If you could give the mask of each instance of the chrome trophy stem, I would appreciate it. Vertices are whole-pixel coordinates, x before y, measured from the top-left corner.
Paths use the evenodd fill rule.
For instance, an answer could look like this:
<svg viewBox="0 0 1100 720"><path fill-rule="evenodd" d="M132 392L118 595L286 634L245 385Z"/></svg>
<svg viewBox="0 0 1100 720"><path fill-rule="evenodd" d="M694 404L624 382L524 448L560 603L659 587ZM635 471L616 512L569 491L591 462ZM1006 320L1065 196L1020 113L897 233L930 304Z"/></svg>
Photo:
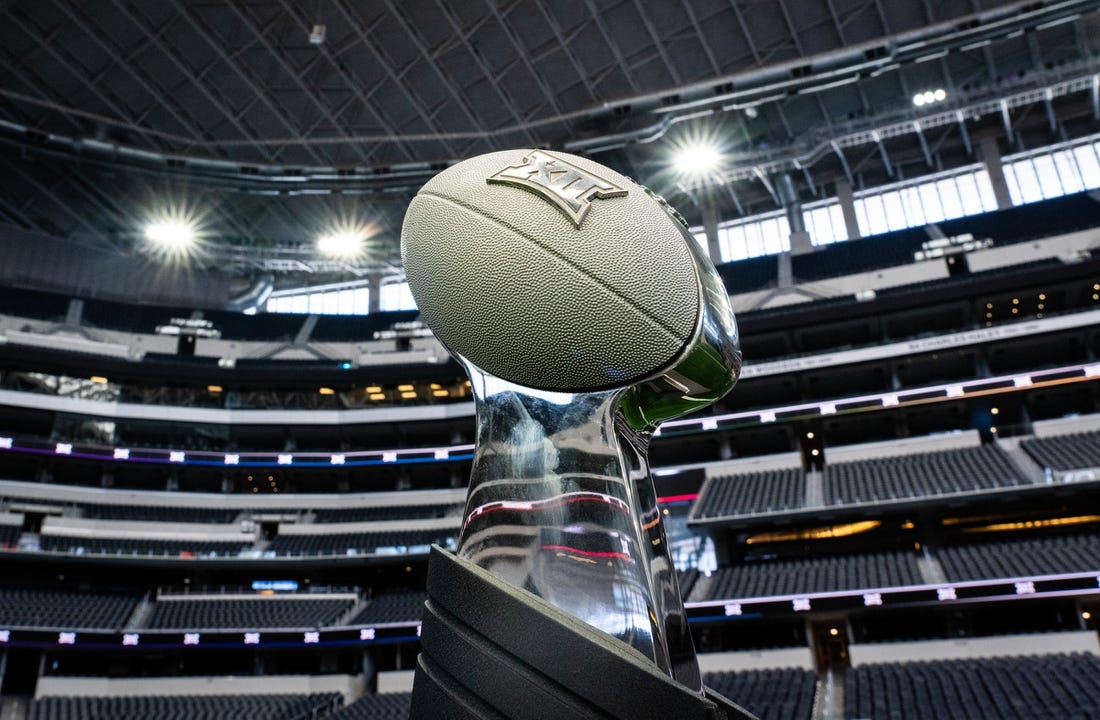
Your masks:
<svg viewBox="0 0 1100 720"><path fill-rule="evenodd" d="M618 408L627 389L575 394L543 392L508 383L467 364L477 405L478 436L465 517L456 554L623 641L687 687L702 692L701 679L665 537L646 454L650 433L630 427Z"/></svg>

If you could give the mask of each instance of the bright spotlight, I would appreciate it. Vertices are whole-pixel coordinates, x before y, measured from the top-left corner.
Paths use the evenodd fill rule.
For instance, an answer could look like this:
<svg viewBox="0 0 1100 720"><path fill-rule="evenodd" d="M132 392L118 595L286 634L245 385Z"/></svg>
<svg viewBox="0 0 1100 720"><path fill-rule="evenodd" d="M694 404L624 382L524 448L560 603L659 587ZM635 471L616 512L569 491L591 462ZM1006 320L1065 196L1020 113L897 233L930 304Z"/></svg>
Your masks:
<svg viewBox="0 0 1100 720"><path fill-rule="evenodd" d="M176 220L168 220L148 224L145 229L145 236L147 240L171 252L181 252L193 245L197 237L195 228L187 222Z"/></svg>
<svg viewBox="0 0 1100 720"><path fill-rule="evenodd" d="M721 153L717 147L711 144L699 143L686 146L678 151L674 158L675 167L681 174L699 176L708 174L718 169L721 161Z"/></svg>
<svg viewBox="0 0 1100 720"><path fill-rule="evenodd" d="M317 243L319 251L327 256L337 258L351 258L360 254L363 249L364 233L356 231L338 231L321 236Z"/></svg>
<svg viewBox="0 0 1100 720"><path fill-rule="evenodd" d="M939 88L932 90L928 90L915 94L912 99L913 104L918 107L929 105L933 103L942 102L946 99L947 93L943 88Z"/></svg>
<svg viewBox="0 0 1100 720"><path fill-rule="evenodd" d="M179 203L172 203L166 209L147 215L143 233L145 252L162 262L168 264L186 264L203 255L203 243L206 236L204 229L204 215Z"/></svg>

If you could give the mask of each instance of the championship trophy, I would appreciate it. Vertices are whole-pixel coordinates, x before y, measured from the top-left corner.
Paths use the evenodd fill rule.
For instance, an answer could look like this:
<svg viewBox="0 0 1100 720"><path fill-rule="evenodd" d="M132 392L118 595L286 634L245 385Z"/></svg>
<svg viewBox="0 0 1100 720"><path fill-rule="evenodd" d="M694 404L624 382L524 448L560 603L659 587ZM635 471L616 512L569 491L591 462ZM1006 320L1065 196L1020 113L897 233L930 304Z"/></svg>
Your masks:
<svg viewBox="0 0 1100 720"><path fill-rule="evenodd" d="M476 404L477 439L465 513L455 553L433 546L410 717L414 720L548 720L661 718L721 720L752 719L751 715L703 686L648 464L648 443L658 423L708 405L730 391L740 374L741 358L735 321L723 283L678 214L649 190L586 158L538 150L514 150L481 155L448 168L424 185L409 207L401 234L405 272L422 317L468 372Z"/></svg>

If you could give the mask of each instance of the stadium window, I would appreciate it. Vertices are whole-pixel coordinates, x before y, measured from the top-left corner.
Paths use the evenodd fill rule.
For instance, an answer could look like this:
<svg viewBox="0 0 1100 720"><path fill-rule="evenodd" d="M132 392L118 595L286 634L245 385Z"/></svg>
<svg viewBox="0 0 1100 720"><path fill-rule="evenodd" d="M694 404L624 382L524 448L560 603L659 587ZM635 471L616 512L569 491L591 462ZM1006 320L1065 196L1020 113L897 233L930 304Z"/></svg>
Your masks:
<svg viewBox="0 0 1100 720"><path fill-rule="evenodd" d="M379 310L384 311L408 310L416 309L416 305L407 282L388 282L381 285L379 300Z"/></svg>
<svg viewBox="0 0 1100 720"><path fill-rule="evenodd" d="M789 250L789 225L785 215L774 213L766 216L756 216L751 218L724 223L719 226L719 245L722 262L726 262L773 254Z"/></svg>
<svg viewBox="0 0 1100 720"><path fill-rule="evenodd" d="M272 294L266 305L266 312L273 313L363 315L369 311L369 288L364 286L351 288L311 289L303 289L292 291L281 291L277 294Z"/></svg>
<svg viewBox="0 0 1100 720"><path fill-rule="evenodd" d="M1071 151L1063 150L1053 154L1052 158L1063 189L1067 194L1079 192L1085 189L1077 164Z"/></svg>
<svg viewBox="0 0 1100 720"><path fill-rule="evenodd" d="M939 200L939 190L936 186L935 182L923 182L923 184L916 186L916 190L921 197L921 205L924 209L924 223L937 222L943 220L947 220L947 216L944 212L944 203Z"/></svg>
<svg viewBox="0 0 1100 720"><path fill-rule="evenodd" d="M769 222L763 222L760 229L763 239L766 254L776 254L789 250L790 246L790 228L786 216L781 216Z"/></svg>
<svg viewBox="0 0 1100 720"><path fill-rule="evenodd" d="M857 208L857 220L859 222L861 236L875 235L889 231L880 194L875 194L870 196L856 199L855 204ZM859 213L862 206L863 212Z"/></svg>
<svg viewBox="0 0 1100 720"><path fill-rule="evenodd" d="M1017 205L1039 201L1043 199L1043 194L1038 182L1031 159L1027 158L1005 166L1005 173L1013 203Z"/></svg>
<svg viewBox="0 0 1100 720"><path fill-rule="evenodd" d="M720 232L720 247L723 253L723 257L729 260L737 260L749 257L743 227L739 225L738 226L725 228Z"/></svg>
<svg viewBox="0 0 1100 720"><path fill-rule="evenodd" d="M885 192L880 197L882 198L883 208L887 226L891 231L903 229L918 223L911 223L907 221L899 191Z"/></svg>
<svg viewBox="0 0 1100 720"><path fill-rule="evenodd" d="M988 211L979 188L979 183L977 179L978 173L966 173L955 178L956 197L960 216L966 216ZM988 184L988 173L983 169L981 173L984 179ZM992 195L992 190L990 184L990 194L993 205L992 209L995 209L995 199ZM947 218L946 211L942 218Z"/></svg>
<svg viewBox="0 0 1100 720"><path fill-rule="evenodd" d="M974 166L952 174L878 188L857 193L854 202L857 221L862 235L872 235L980 213L996 209L995 199L987 172L982 168Z"/></svg>
<svg viewBox="0 0 1100 720"><path fill-rule="evenodd" d="M960 169L855 193L854 209L860 234L864 237L997 210L997 203L988 171L979 164ZM1085 141L1002 158L1002 167L1013 204L1029 203L1087 189L1100 188L1100 141L1094 136ZM789 225L784 214L779 212L739 219L719 225L720 262L730 262L789 250ZM829 199L804 206L803 217L813 246L827 245L847 240L847 230L838 200ZM692 234L705 248L705 234L701 228L692 228Z"/></svg>
<svg viewBox="0 0 1100 720"><path fill-rule="evenodd" d="M816 246L831 244L840 241L846 240L846 232L844 228L842 214L838 202L834 201L814 206L807 206L804 211L805 224L811 238L811 243ZM839 217L840 221L838 228L834 217Z"/></svg>
<svg viewBox="0 0 1100 720"><path fill-rule="evenodd" d="M1002 161L1005 178L1013 204L1024 204L1100 187L1100 161L1097 156L1100 142L1093 136L1083 142L1068 143L1004 157Z"/></svg>
<svg viewBox="0 0 1100 720"><path fill-rule="evenodd" d="M754 257L766 254L763 236L761 229L762 222L747 223L744 228L745 243L749 257Z"/></svg>
<svg viewBox="0 0 1100 720"><path fill-rule="evenodd" d="M1072 153L1081 177L1084 188L1093 188L1100 187L1100 162L1097 158L1097 149L1096 144L1090 143L1073 149Z"/></svg>
<svg viewBox="0 0 1100 720"><path fill-rule="evenodd" d="M940 200L941 220L962 217L967 214L964 210L956 177L940 179L934 183L929 183L935 190Z"/></svg>
<svg viewBox="0 0 1100 720"><path fill-rule="evenodd" d="M1044 199L1062 196L1066 194L1064 190L1052 157L1048 155L1043 155L1033 158L1033 166L1035 170L1038 185Z"/></svg>
<svg viewBox="0 0 1100 720"><path fill-rule="evenodd" d="M983 169L979 172L974 174L974 178L977 182L982 204L984 211L994 211L998 209L996 195L993 189L992 182L987 170Z"/></svg>
<svg viewBox="0 0 1100 720"><path fill-rule="evenodd" d="M829 206L829 217L833 228L834 241L845 241L849 239L843 212L838 201Z"/></svg>
<svg viewBox="0 0 1100 720"><path fill-rule="evenodd" d="M909 222L910 226L926 224L927 220L924 211L924 204L921 200L921 189L914 187L900 189L901 201L902 206L905 210L905 221Z"/></svg>

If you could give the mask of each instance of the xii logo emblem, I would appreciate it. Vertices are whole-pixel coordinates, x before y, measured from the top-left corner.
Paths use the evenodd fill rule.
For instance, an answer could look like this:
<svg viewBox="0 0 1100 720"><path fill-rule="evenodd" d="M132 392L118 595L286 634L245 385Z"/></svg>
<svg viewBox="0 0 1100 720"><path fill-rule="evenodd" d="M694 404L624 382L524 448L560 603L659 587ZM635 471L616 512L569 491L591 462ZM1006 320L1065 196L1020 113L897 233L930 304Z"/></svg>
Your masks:
<svg viewBox="0 0 1100 720"><path fill-rule="evenodd" d="M603 199L626 195L626 190L575 165L541 150L534 150L523 158L524 164L505 168L487 179L488 183L512 185L535 192L556 205L579 228L590 209L593 199Z"/></svg>

